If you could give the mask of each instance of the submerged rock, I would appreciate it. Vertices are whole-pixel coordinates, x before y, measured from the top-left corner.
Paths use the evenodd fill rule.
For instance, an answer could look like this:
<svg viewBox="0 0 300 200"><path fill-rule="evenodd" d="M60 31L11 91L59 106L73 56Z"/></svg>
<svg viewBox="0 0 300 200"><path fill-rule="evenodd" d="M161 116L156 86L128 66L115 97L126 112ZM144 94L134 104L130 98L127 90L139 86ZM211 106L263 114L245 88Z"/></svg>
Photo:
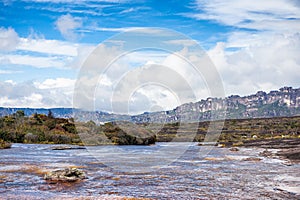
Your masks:
<svg viewBox="0 0 300 200"><path fill-rule="evenodd" d="M255 157L250 157L242 159L242 161L252 161L257 162L263 160L261 158Z"/></svg>
<svg viewBox="0 0 300 200"><path fill-rule="evenodd" d="M226 145L222 143L223 144L219 143L217 146L217 147L224 148Z"/></svg>
<svg viewBox="0 0 300 200"><path fill-rule="evenodd" d="M240 150L236 147L232 147L228 149L231 151L234 151L235 152Z"/></svg>
<svg viewBox="0 0 300 200"><path fill-rule="evenodd" d="M51 171L53 172L47 172L49 173L45 174L44 179L49 181L52 182L73 182L85 179L87 178L85 172L82 171L82 170L75 168L66 168L66 169Z"/></svg>
<svg viewBox="0 0 300 200"><path fill-rule="evenodd" d="M197 145L200 146L217 146L220 145L216 142L201 142Z"/></svg>
<svg viewBox="0 0 300 200"><path fill-rule="evenodd" d="M259 153L260 156L269 157L274 157L274 154L270 151L268 151L267 149Z"/></svg>
<svg viewBox="0 0 300 200"><path fill-rule="evenodd" d="M69 146L65 145L67 146L56 146L52 147L52 150L68 150L83 149L87 149L85 147L75 146Z"/></svg>

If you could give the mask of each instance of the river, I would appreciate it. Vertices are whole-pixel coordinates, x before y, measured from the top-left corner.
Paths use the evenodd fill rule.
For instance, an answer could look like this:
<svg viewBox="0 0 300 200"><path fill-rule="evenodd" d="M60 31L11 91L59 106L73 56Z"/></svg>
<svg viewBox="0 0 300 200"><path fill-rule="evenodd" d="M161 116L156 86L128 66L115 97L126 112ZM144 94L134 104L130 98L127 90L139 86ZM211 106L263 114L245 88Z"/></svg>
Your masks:
<svg viewBox="0 0 300 200"><path fill-rule="evenodd" d="M138 198L161 199L300 199L300 164L291 164L281 159L260 157L259 153L264 149L256 148L239 148L239 151L231 151L227 148L215 148L199 146L195 143L192 144L178 156L168 160L168 153L161 154L167 158L160 157L148 163L149 158L157 156L155 152L168 146L179 147L181 143L158 143L152 146L121 146L117 149L126 152L131 152L130 156L122 157L116 155L115 147L107 146L91 147L87 149L51 150L56 145L30 144L13 144L11 149L0 150L0 199L120 199L133 197ZM64 183L50 184L43 179L43 175L48 171L66 167L77 167L86 172L89 178L77 183ZM140 156L137 160L132 156ZM144 171L139 167L134 168L133 166L141 166ZM250 157L255 159L246 160ZM200 154L206 152L205 156Z"/></svg>

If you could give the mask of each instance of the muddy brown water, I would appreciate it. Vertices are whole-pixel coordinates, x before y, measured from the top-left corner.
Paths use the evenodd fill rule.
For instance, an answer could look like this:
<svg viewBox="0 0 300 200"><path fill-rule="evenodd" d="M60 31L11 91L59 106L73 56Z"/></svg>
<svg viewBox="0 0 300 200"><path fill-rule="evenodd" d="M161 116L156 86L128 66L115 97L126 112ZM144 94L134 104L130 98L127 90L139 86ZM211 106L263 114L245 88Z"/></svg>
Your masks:
<svg viewBox="0 0 300 200"><path fill-rule="evenodd" d="M300 164L289 165L286 161L275 158L260 157L259 153L264 149L256 148L239 148L239 151L233 152L226 148L213 148L206 156L198 156L202 148L209 148L193 143L181 156L168 165L158 166L151 171L144 172L118 171L101 159L94 157L90 150L84 149L52 150L54 145L28 144L13 144L11 149L0 150L0 199L122 199L126 197L157 199L300 199ZM62 183L52 184L45 181L42 176L48 171L66 167L78 167L87 173L88 179L75 183ZM125 150L138 152L140 156L147 155L161 147L171 145L181 145L176 143L158 143L153 146L121 146ZM92 148L109 153L111 146L100 146ZM258 159L244 159L249 157ZM119 164L116 159L114 164ZM128 157L128 163L132 160Z"/></svg>

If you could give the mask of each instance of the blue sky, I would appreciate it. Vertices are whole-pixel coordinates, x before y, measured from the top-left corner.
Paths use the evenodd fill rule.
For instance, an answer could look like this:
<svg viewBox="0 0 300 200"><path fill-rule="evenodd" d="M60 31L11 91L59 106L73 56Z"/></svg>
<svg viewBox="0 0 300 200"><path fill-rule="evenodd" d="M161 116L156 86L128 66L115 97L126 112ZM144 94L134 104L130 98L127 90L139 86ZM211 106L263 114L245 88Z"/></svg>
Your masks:
<svg viewBox="0 0 300 200"><path fill-rule="evenodd" d="M172 0L162 4L161 1L74 1L74 3L70 1L12 1L1 6L1 14L2 12L1 25L4 27L13 27L20 37L27 37L32 34L48 39L61 40L71 40L82 43L90 43L97 44L123 29L133 27L161 27L173 29L184 33L201 42L209 40L211 36L221 35L225 32L236 29L233 27L223 25L210 20L203 20L199 21L187 16L189 12L193 12L195 6L195 2L189 1ZM64 15L69 15L74 21L78 23L78 27L74 26L74 37L68 38L61 34L56 24L58 19Z"/></svg>
<svg viewBox="0 0 300 200"><path fill-rule="evenodd" d="M0 97L0 106L19 107L72 107L73 89L82 63L97 45L107 39L128 30L141 27L157 27L166 28L177 31L196 41L204 48L214 64L222 79L226 95L235 94L243 95L253 93L259 90L274 90L286 85L295 87L299 87L300 61L299 53L300 49L300 3L296 0L275 0L271 2L266 0L174 0L162 1L154 0L150 1L110 0L2 0L0 4L0 84L1 88ZM140 91L144 99L148 99L149 105L133 108L137 112L148 111L155 105L159 105L163 109L169 109L183 102L173 101L171 96L165 99L160 99L152 92L147 93ZM153 57L143 54L144 60L138 64L142 66L146 63L155 62ZM157 63L171 63L166 61L172 54L155 61ZM210 93L201 90L198 99L208 97ZM110 111L109 106L105 105L97 108ZM164 96L172 95L167 91ZM111 77L107 77L111 84ZM188 46L184 43L182 48ZM173 103L162 103L168 101Z"/></svg>

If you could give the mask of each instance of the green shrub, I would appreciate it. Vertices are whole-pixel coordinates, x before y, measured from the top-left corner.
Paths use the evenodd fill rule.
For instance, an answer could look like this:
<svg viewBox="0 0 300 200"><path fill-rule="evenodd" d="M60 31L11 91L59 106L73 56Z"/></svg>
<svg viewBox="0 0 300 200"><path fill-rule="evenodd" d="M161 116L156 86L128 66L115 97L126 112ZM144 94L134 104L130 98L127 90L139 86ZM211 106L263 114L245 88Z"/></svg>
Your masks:
<svg viewBox="0 0 300 200"><path fill-rule="evenodd" d="M62 127L65 131L73 134L77 134L77 132L75 124L71 123L67 123L62 126Z"/></svg>
<svg viewBox="0 0 300 200"><path fill-rule="evenodd" d="M5 141L1 139L0 140L0 149L4 149L12 147L11 146L11 144L10 143Z"/></svg>

